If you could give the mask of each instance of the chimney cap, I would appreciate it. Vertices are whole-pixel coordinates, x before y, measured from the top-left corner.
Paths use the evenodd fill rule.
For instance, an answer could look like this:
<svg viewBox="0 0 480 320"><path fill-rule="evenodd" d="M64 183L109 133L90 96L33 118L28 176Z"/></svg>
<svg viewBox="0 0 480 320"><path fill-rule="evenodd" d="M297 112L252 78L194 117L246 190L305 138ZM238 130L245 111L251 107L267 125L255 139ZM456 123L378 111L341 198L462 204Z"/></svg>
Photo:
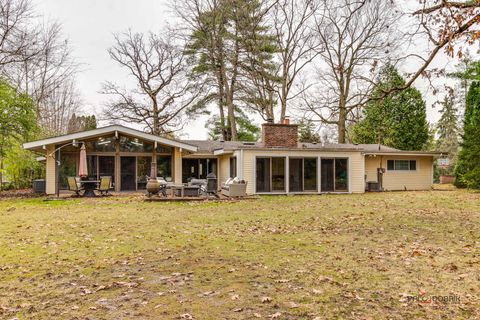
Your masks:
<svg viewBox="0 0 480 320"><path fill-rule="evenodd" d="M274 119L272 118L267 118L267 120L266 120L268 124L273 124L274 123Z"/></svg>

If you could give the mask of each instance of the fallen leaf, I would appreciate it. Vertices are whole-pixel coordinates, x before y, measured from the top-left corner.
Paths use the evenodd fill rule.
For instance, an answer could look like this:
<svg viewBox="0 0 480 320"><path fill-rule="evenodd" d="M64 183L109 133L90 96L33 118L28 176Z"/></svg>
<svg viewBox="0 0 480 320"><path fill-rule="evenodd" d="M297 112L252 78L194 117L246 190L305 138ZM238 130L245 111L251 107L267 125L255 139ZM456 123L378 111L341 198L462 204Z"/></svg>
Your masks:
<svg viewBox="0 0 480 320"><path fill-rule="evenodd" d="M266 297L262 297L261 300L262 303L268 303L272 301L273 300L269 297L265 296Z"/></svg>

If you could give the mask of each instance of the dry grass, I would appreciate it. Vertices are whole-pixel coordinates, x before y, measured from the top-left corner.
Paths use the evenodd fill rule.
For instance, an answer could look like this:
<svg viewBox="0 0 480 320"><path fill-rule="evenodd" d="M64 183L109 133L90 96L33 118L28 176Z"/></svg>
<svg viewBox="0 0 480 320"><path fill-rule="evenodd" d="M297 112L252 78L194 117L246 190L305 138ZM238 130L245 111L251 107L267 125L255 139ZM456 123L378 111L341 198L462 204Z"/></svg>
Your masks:
<svg viewBox="0 0 480 320"><path fill-rule="evenodd" d="M231 203L144 203L138 198L117 198L47 202L37 199L0 201L0 319L44 319L251 319L256 317L286 319L480 319L480 233L480 194L462 191L442 192L433 191L333 196L264 197L260 200ZM408 295L425 297L457 295L460 303L424 303L408 301Z"/></svg>

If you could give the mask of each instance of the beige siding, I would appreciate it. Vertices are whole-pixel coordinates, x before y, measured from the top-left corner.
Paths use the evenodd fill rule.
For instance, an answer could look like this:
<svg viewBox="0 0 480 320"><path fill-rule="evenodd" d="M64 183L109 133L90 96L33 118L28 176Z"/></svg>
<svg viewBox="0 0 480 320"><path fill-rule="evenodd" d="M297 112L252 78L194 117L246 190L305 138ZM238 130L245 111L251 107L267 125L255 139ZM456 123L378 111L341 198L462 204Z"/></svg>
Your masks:
<svg viewBox="0 0 480 320"><path fill-rule="evenodd" d="M249 194L255 193L255 161L256 157L282 156L283 157L306 157L329 158L349 158L349 192L354 193L363 193L365 189L364 178L365 173L364 168L364 156L359 152L341 152L329 153L314 151L301 151L297 150L293 151L255 150L243 150L243 179L248 181L247 192ZM320 185L320 177L317 178L318 185Z"/></svg>
<svg viewBox="0 0 480 320"><path fill-rule="evenodd" d="M55 146L53 145L48 145L46 151L46 192L48 195L52 195L56 193L56 168L55 153L54 155L55 150Z"/></svg>
<svg viewBox="0 0 480 320"><path fill-rule="evenodd" d="M225 182L229 177L230 179L230 156L228 155L223 155L218 157L218 174L219 172L218 181L218 185L221 186L221 184Z"/></svg>
<svg viewBox="0 0 480 320"><path fill-rule="evenodd" d="M174 150L173 162L174 178L174 182L177 184L181 184L182 182L182 155L178 147L175 147Z"/></svg>
<svg viewBox="0 0 480 320"><path fill-rule="evenodd" d="M381 156L377 155L376 157L370 156L365 156L365 164L367 179L367 181L377 181L377 168L387 168L387 160L417 160L417 171L392 171L386 170L383 176L383 187L385 191L408 190L423 190L430 189L433 183L433 156Z"/></svg>

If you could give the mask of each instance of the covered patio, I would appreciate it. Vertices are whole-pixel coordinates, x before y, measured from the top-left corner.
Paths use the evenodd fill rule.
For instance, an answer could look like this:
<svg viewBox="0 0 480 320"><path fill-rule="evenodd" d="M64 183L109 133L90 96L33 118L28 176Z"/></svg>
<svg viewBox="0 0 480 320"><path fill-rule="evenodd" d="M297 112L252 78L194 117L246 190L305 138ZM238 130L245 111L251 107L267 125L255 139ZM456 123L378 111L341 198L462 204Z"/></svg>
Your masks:
<svg viewBox="0 0 480 320"><path fill-rule="evenodd" d="M60 191L68 189L67 177L79 176L80 152L83 145L86 151L87 174L85 180L98 181L103 177L111 177L111 190L117 192L127 191L132 192L145 190L148 178L151 171L152 163L156 163L157 176L173 184L182 184L182 153L186 154L197 151L197 147L175 140L161 137L118 125L107 127L40 140L25 144L24 148L46 155L46 193L59 195Z"/></svg>

